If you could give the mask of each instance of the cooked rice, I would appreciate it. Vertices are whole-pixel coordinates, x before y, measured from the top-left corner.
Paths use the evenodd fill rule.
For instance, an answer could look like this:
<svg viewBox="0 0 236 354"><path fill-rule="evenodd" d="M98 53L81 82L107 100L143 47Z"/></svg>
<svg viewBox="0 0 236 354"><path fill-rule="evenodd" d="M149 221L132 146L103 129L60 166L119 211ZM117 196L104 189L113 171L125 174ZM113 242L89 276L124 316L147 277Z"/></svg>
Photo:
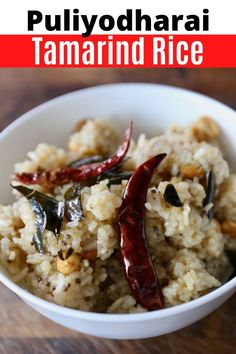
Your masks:
<svg viewBox="0 0 236 354"><path fill-rule="evenodd" d="M230 269L229 261L225 253L225 249L236 249L236 241L222 233L219 223L226 218L236 222L236 174L230 174L228 162L224 159L214 136L213 142L199 141L199 137L194 135L194 126L184 128L173 125L165 134L149 139L142 133L135 144L133 140L128 154L130 158L123 166L127 169L134 169L152 156L164 152L168 155L154 176L148 192L146 204L146 227L148 242L152 260L162 287L166 307L189 301L202 295L221 285ZM47 300L64 306L87 311L99 311L125 313L141 312L146 311L135 299L128 285L117 255L118 239L116 222L118 210L121 204L123 191L127 182L109 187L107 179L95 185L82 188L82 202L85 218L80 222L63 223L58 243L52 232L45 230L44 235L45 255L37 253L32 241L35 228L34 223L35 218L28 201L17 192L13 191L17 201L12 205L0 206L0 261L13 280L34 294ZM49 169L66 165L74 159L95 154L110 155L118 145L118 135L111 125L104 121L88 119L69 139L67 151L45 143L39 144L33 152L29 152L25 161L15 164L15 172L33 172L39 169ZM207 216L207 211L212 208L212 204L202 207L203 201L206 195L203 181L197 176L192 179L181 178L180 172L181 166L189 164L202 168L206 173L213 169L216 179L216 196L214 205L215 217L210 221ZM71 246L78 255L93 250L97 251L97 260L81 259L77 270L66 276L57 270L56 261L59 250L67 251ZM164 200L163 195L167 182L174 185L183 204L182 208L173 207ZM48 193L58 200L62 200L64 193L71 185L68 184L50 191L40 186L32 186L37 190ZM165 181L165 175L169 175L168 182Z"/></svg>

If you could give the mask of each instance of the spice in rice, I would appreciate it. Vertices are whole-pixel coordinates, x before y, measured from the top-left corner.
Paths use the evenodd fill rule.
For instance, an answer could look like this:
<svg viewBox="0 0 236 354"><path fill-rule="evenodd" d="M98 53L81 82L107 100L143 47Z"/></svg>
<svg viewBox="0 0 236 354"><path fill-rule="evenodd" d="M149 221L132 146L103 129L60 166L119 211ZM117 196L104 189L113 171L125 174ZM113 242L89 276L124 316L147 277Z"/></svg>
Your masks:
<svg viewBox="0 0 236 354"><path fill-rule="evenodd" d="M207 117L186 128L171 126L163 135L148 138L142 133L136 143L132 141L125 161L120 172L133 172L140 165L154 156L163 153L168 155L154 174L148 190L145 206L146 233L151 259L161 285L165 306L172 306L192 300L221 285L230 267L230 262L226 255L229 250L236 251L236 242L227 226L236 224L236 175L230 170L228 162L223 156L217 141L220 131L216 123ZM15 201L12 205L0 205L0 260L2 265L8 272L13 281L37 296L60 305L87 311L129 313L148 311L137 302L126 280L119 257L117 218L122 201L122 195L128 181L122 178L115 184L109 184L109 176L97 182L93 181L81 185L81 202L84 218L71 221L64 219L57 240L53 232L46 229L43 233L44 254L37 252L32 241L35 230L35 215L28 200L17 191L13 190ZM15 165L15 173L34 172L64 167L76 160L95 155L110 156L117 148L119 141L119 135L108 122L98 120L86 119L80 127L69 138L68 148L64 149L43 143L39 144L33 152L28 152L26 160ZM32 188L63 203L65 192L72 187L73 183L59 186L33 185ZM214 198L209 205L204 205L206 194L206 179L211 170L215 177ZM177 207L169 204L164 197L166 189L171 183L183 206ZM73 252L68 259L58 259L58 253L66 254L71 247ZM71 256L74 260L72 269L64 268L63 261L68 266ZM213 217L209 219L207 215L214 205Z"/></svg>

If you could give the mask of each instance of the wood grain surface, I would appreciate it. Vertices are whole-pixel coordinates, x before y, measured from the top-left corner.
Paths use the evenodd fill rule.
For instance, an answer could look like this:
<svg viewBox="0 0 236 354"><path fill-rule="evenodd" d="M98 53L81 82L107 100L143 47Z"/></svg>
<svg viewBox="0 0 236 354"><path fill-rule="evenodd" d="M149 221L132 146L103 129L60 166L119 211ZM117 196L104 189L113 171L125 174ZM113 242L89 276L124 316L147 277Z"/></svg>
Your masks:
<svg viewBox="0 0 236 354"><path fill-rule="evenodd" d="M104 353L111 354L115 353L132 354L150 353L165 354L195 354L199 353L210 354L230 354L236 353L236 295L232 298L218 310L203 320L177 332L167 335L150 339L130 341L120 341L101 339L80 334L66 329L51 322L27 306L5 287L0 284L0 354L45 354ZM117 82L156 82L188 88L211 96L221 101L236 109L236 69L169 69L156 70L150 69L143 70L139 69L126 70L82 69L0 69L0 130L5 127L23 113L37 105L51 98L64 93L89 86L106 83Z"/></svg>

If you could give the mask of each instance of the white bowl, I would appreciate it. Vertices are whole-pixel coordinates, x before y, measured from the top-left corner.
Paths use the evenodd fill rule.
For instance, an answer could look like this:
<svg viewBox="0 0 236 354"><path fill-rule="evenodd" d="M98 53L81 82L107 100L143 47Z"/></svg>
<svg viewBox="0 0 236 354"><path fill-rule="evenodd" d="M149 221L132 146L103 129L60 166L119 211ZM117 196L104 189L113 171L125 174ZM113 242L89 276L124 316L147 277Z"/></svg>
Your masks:
<svg viewBox="0 0 236 354"><path fill-rule="evenodd" d="M24 159L26 153L32 149L40 142L46 142L62 146L66 141L72 128L78 119L90 116L95 117L103 117L115 120L115 124L119 125L124 129L131 118L134 122L134 130L136 134L142 131L151 134L158 129L164 130L173 121L183 124L188 124L203 114L213 116L221 127L223 134L223 140L228 150L231 164L236 168L234 157L236 153L236 113L228 107L212 99L196 93L173 87L151 84L115 84L90 88L74 92L60 97L41 105L25 114L1 133L0 138L0 158L1 184L0 189L1 203L11 202L12 200L9 184L9 177L12 172L13 164ZM188 303L157 311L138 314L104 314L80 311L62 307L43 300L22 289L10 280L5 271L1 267L0 279L6 286L20 296L27 303L36 310L52 320L64 326L80 332L102 337L120 339L130 339L145 338L169 333L197 321L210 313L222 304L236 291L236 277L224 285L210 293Z"/></svg>

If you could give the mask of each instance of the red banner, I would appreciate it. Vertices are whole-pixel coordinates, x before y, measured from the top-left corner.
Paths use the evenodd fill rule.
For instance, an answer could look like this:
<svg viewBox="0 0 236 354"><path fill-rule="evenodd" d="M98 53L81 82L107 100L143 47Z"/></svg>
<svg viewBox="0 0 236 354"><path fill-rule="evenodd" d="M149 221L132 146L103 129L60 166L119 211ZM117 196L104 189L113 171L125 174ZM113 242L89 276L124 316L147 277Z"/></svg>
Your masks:
<svg viewBox="0 0 236 354"><path fill-rule="evenodd" d="M130 68L134 67L155 68L165 67L167 68L186 67L190 68L197 67L205 68L210 67L214 68L218 67L222 67L226 68L235 67L236 59L236 35L165 35L161 36L153 35L92 35L86 38L79 35L40 35L0 35L0 67L79 67L77 68L88 67L100 68L109 67L126 67Z"/></svg>

